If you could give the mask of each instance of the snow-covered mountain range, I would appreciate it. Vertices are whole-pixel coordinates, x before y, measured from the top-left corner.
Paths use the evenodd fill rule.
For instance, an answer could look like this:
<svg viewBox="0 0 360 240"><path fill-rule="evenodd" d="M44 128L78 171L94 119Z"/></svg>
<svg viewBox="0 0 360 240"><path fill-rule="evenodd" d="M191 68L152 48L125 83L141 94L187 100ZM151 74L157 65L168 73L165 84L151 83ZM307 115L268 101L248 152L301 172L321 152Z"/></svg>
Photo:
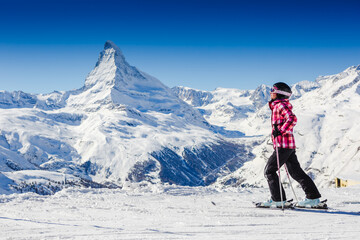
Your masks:
<svg viewBox="0 0 360 240"><path fill-rule="evenodd" d="M215 181L218 177L235 170L251 157L250 149L243 143L232 141L214 132L217 128L210 125L197 110L180 99L167 87L155 78L128 64L119 48L112 41L107 41L94 68L86 78L84 86L80 89L64 92L55 92L50 94L34 95L21 92L0 92L0 169L4 192L10 192L14 189L31 190L47 193L55 191L67 184L100 186L121 187L130 182L145 181L155 183L163 182L194 186L207 185ZM34 183L43 183L39 186Z"/></svg>
<svg viewBox="0 0 360 240"><path fill-rule="evenodd" d="M360 180L360 138L358 134L360 127L358 120L360 116L360 65L351 67L340 73L329 76L320 76L314 82L304 81L292 86L293 95L290 100L294 107L294 111L298 118L298 123L294 131L297 147L297 153L300 163L319 185L326 187L332 184L335 177ZM245 163L240 169L229 175L218 179L217 184L221 186L226 185L238 186L239 185L266 186L267 184L263 175L263 171L266 161L273 151L270 136L270 111L267 104L269 88L265 86L261 86L254 91L242 91L235 89L217 89L211 92L207 92L181 87L172 89L180 98L199 109L209 123L219 125L229 130L237 130L242 132L249 138L259 137L259 144L252 148L254 159ZM283 173L283 181L287 181L286 173Z"/></svg>
<svg viewBox="0 0 360 240"><path fill-rule="evenodd" d="M121 187L136 183L170 183L192 186L215 184L221 187L245 185L258 186L266 185L263 173L264 164L272 151L270 140L270 111L267 105L270 87L263 85L254 90L243 90L219 88L210 92L181 87L169 88L155 78L130 65L118 47L112 41L107 41L94 68L87 77L82 88L70 91L36 95L19 91L13 92L0 91L0 193L10 193L14 191L33 191L45 194L53 193L68 185L100 187ZM358 153L360 148L359 125L356 120L360 117L360 66L351 67L336 75L319 77L315 82L303 81L292 86L294 111L298 118L295 134L299 160L308 173L322 186L329 186L336 175L360 175L360 162Z"/></svg>

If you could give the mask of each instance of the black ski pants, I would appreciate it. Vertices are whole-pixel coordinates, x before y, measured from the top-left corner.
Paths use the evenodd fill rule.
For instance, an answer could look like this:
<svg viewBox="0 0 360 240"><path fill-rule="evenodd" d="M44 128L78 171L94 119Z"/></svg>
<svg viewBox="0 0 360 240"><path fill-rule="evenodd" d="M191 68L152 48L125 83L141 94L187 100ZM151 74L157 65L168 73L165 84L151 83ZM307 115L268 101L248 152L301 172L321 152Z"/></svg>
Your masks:
<svg viewBox="0 0 360 240"><path fill-rule="evenodd" d="M294 149L278 148L279 156L280 167L285 163L289 173L292 178L298 182L301 186L306 195L306 198L311 199L319 198L322 196L319 192L312 179L304 172L299 163ZM264 173L269 185L271 196L273 201L281 201L280 191L279 180L277 173L278 169L276 151L270 156L265 169ZM282 191L283 199L285 202L286 198L285 192L282 186Z"/></svg>

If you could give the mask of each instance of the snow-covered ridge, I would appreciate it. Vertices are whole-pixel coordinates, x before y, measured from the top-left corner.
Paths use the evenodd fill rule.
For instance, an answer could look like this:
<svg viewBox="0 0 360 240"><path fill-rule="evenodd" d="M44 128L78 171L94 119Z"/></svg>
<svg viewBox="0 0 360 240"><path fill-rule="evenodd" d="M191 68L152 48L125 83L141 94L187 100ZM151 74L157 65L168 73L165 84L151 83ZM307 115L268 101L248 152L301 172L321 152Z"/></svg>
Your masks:
<svg viewBox="0 0 360 240"><path fill-rule="evenodd" d="M292 86L292 94L291 99L293 100L298 98L305 94L307 92L309 92L315 89L320 87L320 84L316 82L306 81L302 81L298 83L297 83Z"/></svg>
<svg viewBox="0 0 360 240"><path fill-rule="evenodd" d="M65 102L68 96L71 91L67 92L60 92L56 91L52 93L48 94L41 94L37 95L33 94L25 93L21 91L8 92L6 91L0 91L0 108L34 108L32 107L40 108L45 110L61 108L65 106Z"/></svg>
<svg viewBox="0 0 360 240"><path fill-rule="evenodd" d="M199 107L210 103L210 102L214 96L211 92L203 91L180 86L181 87L176 87L172 88L172 91L181 99L192 106Z"/></svg>
<svg viewBox="0 0 360 240"><path fill-rule="evenodd" d="M232 131L246 132L246 129L241 127L241 123L257 110L267 103L269 95L270 88L264 85L260 85L256 90L245 90L222 88L218 88L210 92L197 90L184 87L174 87L172 90L179 98L197 108L203 115L205 119L213 125L224 128L225 130Z"/></svg>

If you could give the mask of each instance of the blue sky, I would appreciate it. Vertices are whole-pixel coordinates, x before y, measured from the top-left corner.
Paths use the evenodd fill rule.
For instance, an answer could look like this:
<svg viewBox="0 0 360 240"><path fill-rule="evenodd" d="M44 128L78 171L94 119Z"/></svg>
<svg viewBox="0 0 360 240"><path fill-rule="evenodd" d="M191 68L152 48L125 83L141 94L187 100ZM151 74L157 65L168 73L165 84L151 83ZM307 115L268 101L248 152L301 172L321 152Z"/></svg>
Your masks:
<svg viewBox="0 0 360 240"><path fill-rule="evenodd" d="M254 89L262 83L270 85L278 81L284 81L292 84L304 80L314 81L317 76L339 73L351 65L360 65L360 18L358 12L360 8L358 1L345 0L341 1L318 1L296 0L286 1L182 0L169 0L87 1L83 0L7 1L0 0L0 90L20 90L33 93L47 93L56 90L67 90L79 88L83 85L87 75L93 68L106 40L111 40L120 47L129 63L154 76L170 87L182 85L204 90L212 90L218 87L246 89Z"/></svg>

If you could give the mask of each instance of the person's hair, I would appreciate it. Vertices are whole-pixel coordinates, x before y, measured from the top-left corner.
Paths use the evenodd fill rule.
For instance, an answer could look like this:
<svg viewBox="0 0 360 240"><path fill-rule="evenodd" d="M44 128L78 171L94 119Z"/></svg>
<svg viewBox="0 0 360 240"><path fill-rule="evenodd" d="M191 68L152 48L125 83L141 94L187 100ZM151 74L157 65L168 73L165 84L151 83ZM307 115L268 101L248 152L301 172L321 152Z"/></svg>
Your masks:
<svg viewBox="0 0 360 240"><path fill-rule="evenodd" d="M272 86L277 88L276 89L286 92L291 94L292 93L291 89L286 83L282 82L278 82L276 83ZM290 97L279 93L275 93L277 94L277 99L286 99L290 98Z"/></svg>

